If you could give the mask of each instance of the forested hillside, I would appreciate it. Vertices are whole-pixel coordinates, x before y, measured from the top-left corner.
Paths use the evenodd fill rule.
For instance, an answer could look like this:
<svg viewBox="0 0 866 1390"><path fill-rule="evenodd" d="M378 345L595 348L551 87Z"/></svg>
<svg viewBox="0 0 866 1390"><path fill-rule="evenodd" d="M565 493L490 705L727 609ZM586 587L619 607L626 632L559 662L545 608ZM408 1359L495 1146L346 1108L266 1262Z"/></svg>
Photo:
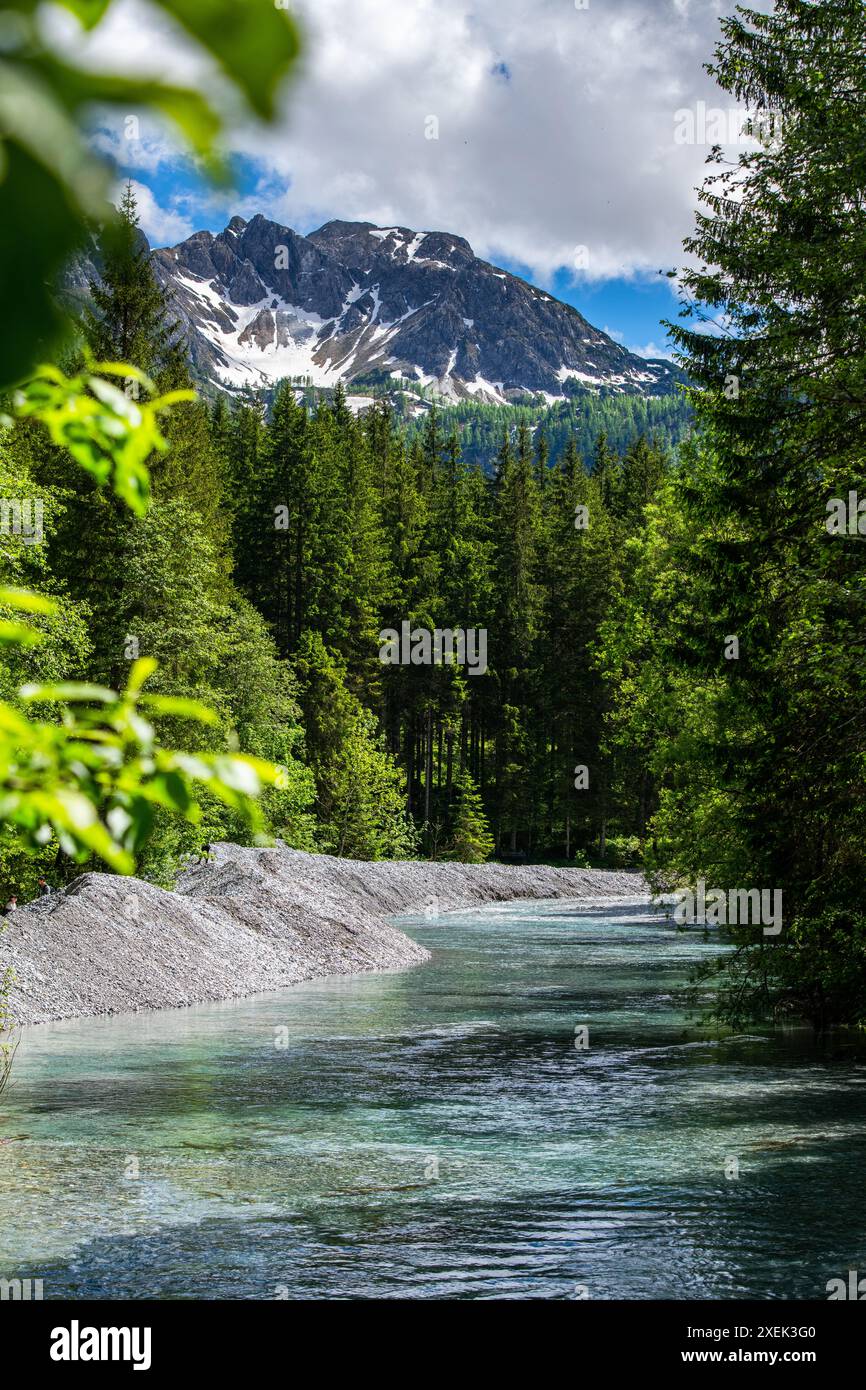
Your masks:
<svg viewBox="0 0 866 1390"><path fill-rule="evenodd" d="M600 435L605 435L609 447L622 455L638 436L647 436L672 453L691 433L694 412L684 389L688 384L687 374L677 371L675 388L667 394L640 395L606 387L594 388L567 382L568 398L548 403L541 396L528 403L500 405L471 401L450 402L431 389L414 384L396 391L393 382L359 385L355 382L345 389L347 405L355 414L363 414L373 403L390 408L394 425L410 443L425 436L429 412L435 409L440 431L447 436L456 433L464 462L479 464L488 475L492 474L504 434L514 439L521 425L526 425L534 437L543 437L542 449L550 465L558 464L572 443L584 459L590 459ZM313 387L306 378L292 377L296 398L314 412L320 403L332 404L335 389ZM270 411L277 388L266 388L258 394ZM203 393L213 400L216 393L206 386Z"/></svg>
<svg viewBox="0 0 866 1390"><path fill-rule="evenodd" d="M600 434L606 435L609 446L622 455L634 440L644 434L673 451L691 429L692 410L682 389L667 395L643 396L602 388L598 390L576 388L566 402L505 407L467 402L439 407L440 426L445 433L457 431L464 459L491 468L505 430L513 432L523 423L544 435L549 462L557 464L573 441L583 458L590 458ZM424 418L412 413L405 428L410 439L423 434L426 427ZM686 385L688 378L681 374L681 385Z"/></svg>
<svg viewBox="0 0 866 1390"><path fill-rule="evenodd" d="M434 409L421 436L407 445L385 408L354 420L341 395L310 417L287 386L277 395L269 421L255 402L215 409L213 418L232 498L235 580L268 622L281 655L291 659L299 681L309 759L317 780L320 816L333 817L335 757L354 724L381 729L426 853L441 851L453 842L455 818L480 799L498 848L546 857L582 847L603 857L610 832L640 832L647 803L625 787L625 761L616 767L602 751L607 691L597 669L594 645L613 596L626 581L626 545L666 468L663 450L640 437L621 460L600 437L593 455L584 461L573 442L555 469L547 465L543 434L533 440L524 421L491 460L490 474L463 457L456 434L445 434ZM455 664L383 665L378 656L382 630L399 631L406 622L411 630L470 629L487 632L487 672L475 675ZM574 786L577 764L591 766L591 785L578 796Z"/></svg>

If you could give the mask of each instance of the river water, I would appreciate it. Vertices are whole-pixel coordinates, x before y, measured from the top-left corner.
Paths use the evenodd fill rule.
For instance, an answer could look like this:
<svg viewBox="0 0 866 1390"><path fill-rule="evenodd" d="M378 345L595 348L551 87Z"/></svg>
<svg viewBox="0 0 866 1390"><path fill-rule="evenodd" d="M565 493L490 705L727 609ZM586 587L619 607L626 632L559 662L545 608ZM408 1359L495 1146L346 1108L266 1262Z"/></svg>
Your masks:
<svg viewBox="0 0 866 1390"><path fill-rule="evenodd" d="M676 993L694 962L718 948L699 933L681 933L645 905L592 906L561 901L501 906L403 924L434 952L431 963L402 972L314 982L249 1001L30 1028L18 1053L12 1086L0 1102L0 1276L43 1278L45 1298L635 1298L824 1298L827 1280L866 1268L866 1053L844 1039L817 1048L806 1032L720 1039L686 1020Z"/></svg>

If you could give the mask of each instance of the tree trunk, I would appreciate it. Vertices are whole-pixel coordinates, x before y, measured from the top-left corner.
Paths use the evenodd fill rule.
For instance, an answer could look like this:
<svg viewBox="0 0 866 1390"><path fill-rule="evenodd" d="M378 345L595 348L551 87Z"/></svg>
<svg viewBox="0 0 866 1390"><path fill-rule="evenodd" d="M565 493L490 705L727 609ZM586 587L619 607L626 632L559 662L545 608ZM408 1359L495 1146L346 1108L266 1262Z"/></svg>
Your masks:
<svg viewBox="0 0 866 1390"><path fill-rule="evenodd" d="M411 718L407 724L406 733L407 792L407 810L411 813L413 809L414 757L414 732Z"/></svg>
<svg viewBox="0 0 866 1390"><path fill-rule="evenodd" d="M428 706L427 710L425 746L425 784L424 819L429 825L430 815L430 797L432 777L433 747L432 707Z"/></svg>

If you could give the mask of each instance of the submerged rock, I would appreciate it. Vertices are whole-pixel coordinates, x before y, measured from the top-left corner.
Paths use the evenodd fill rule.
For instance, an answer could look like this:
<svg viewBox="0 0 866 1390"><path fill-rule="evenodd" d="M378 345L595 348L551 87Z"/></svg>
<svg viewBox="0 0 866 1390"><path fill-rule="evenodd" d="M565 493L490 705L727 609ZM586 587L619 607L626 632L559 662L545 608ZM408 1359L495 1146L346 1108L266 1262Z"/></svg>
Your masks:
<svg viewBox="0 0 866 1390"><path fill-rule="evenodd" d="M630 873L545 867L414 862L363 862L310 854L285 848L253 849L219 843L208 860L185 871L173 893L137 879L88 872L63 891L25 906L9 918L0 939L0 970L12 964L17 978L11 996L12 1014L21 1023L178 1006L245 996L324 976L403 968L429 959L429 952L384 919L396 913L423 912L429 915L488 902L540 898L636 897L647 890L642 878Z"/></svg>

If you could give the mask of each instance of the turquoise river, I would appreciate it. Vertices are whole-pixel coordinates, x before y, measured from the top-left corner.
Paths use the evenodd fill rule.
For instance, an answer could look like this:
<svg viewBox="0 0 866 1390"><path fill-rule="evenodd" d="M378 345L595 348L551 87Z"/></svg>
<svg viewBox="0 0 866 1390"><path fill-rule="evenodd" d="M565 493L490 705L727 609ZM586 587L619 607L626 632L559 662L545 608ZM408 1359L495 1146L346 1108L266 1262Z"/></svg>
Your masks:
<svg viewBox="0 0 866 1390"><path fill-rule="evenodd" d="M0 1112L0 1277L43 1279L44 1298L299 1298L738 1299L826 1298L826 1281L866 1267L866 1054L852 1039L816 1044L808 1032L719 1037L688 1022L678 995L691 965L718 947L699 932L680 933L646 904L592 905L562 901L512 904L402 923L434 952L430 963L403 972L331 979L232 1003L43 1026L27 1029Z"/></svg>

